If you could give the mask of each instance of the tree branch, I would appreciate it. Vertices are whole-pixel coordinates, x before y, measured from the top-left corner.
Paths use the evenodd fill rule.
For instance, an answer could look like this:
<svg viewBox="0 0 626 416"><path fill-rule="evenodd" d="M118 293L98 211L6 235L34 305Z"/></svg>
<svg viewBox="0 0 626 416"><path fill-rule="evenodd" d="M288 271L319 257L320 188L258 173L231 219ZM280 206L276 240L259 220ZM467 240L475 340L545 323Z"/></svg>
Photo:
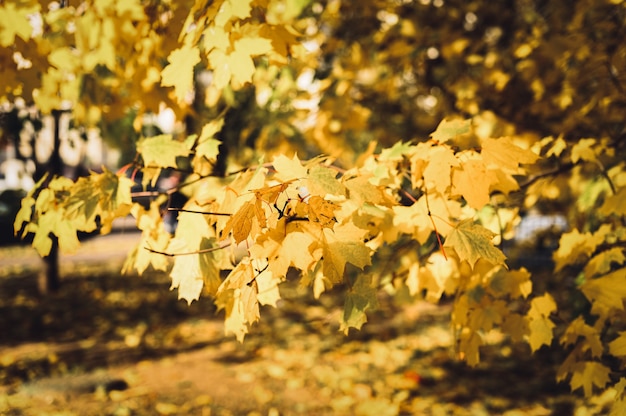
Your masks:
<svg viewBox="0 0 626 416"><path fill-rule="evenodd" d="M171 257L186 255L202 254L214 252L228 247L233 243L230 241L226 241L215 247L208 248L190 252L174 253L167 252L153 249L149 247L144 247L144 249L152 253L158 254L166 256Z"/></svg>

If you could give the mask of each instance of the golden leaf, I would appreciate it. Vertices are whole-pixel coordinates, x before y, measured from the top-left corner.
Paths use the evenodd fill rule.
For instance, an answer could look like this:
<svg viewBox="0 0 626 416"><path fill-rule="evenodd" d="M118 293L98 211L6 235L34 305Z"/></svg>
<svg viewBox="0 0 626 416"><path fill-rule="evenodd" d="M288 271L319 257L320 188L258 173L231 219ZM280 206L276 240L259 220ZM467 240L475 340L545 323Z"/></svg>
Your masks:
<svg viewBox="0 0 626 416"><path fill-rule="evenodd" d="M253 221L255 217L265 223L265 214L262 207L257 206L260 204L258 200L254 202L250 201L245 202L243 206L234 214L228 220L223 229L221 239L223 240L228 237L231 231L236 244L246 240L252 231Z"/></svg>
<svg viewBox="0 0 626 416"><path fill-rule="evenodd" d="M307 169L301 163L296 154L295 153L291 159L283 155L279 155L275 157L272 163L273 166L276 171L275 179L285 182L291 181L297 179L302 179L306 177L307 173Z"/></svg>
<svg viewBox="0 0 626 416"><path fill-rule="evenodd" d="M582 284L581 289L583 293L591 303L591 312L604 317L613 310L624 310L624 301L626 298L626 268L621 268L600 278L589 280Z"/></svg>
<svg viewBox="0 0 626 416"><path fill-rule="evenodd" d="M593 162L597 159L597 155L592 147L596 143L596 139L581 139L573 146L572 151L572 160L575 164L580 160L591 162Z"/></svg>
<svg viewBox="0 0 626 416"><path fill-rule="evenodd" d="M604 350L603 344L597 329L591 326L586 324L583 317L580 316L570 323L560 339L561 345L573 345L577 344L581 351L585 351L589 350L594 358L599 357L603 354Z"/></svg>
<svg viewBox="0 0 626 416"><path fill-rule="evenodd" d="M162 70L162 76L161 85L166 86L173 86L176 97L179 102L183 102L187 96L189 92L193 90L194 66L200 62L200 56L199 49L191 44L185 43L179 48L171 52L168 58L169 64Z"/></svg>
<svg viewBox="0 0 626 416"><path fill-rule="evenodd" d="M444 194L448 189L451 183L451 168L459 166L459 162L450 148L446 146L438 146L431 148L427 155L415 154L412 159L420 155L420 159L426 156L427 164L423 172L423 177L427 187L433 186L437 192Z"/></svg>
<svg viewBox="0 0 626 416"><path fill-rule="evenodd" d="M458 136L470 133L471 129L471 120L458 118L448 118L441 121L436 130L432 133L430 137L437 142L444 143Z"/></svg>
<svg viewBox="0 0 626 416"><path fill-rule="evenodd" d="M478 224L474 223L472 219L467 219L459 223L450 233L446 239L443 247L453 247L461 261L468 261L469 265L473 268L478 259L482 258L494 265L505 264L506 256L498 249L493 245L492 240L495 234Z"/></svg>
<svg viewBox="0 0 626 416"><path fill-rule="evenodd" d="M591 361L585 361L587 362L577 363L576 370L573 372L570 384L572 391L582 387L585 395L585 397L591 397L594 385L599 388L604 388L610 380L610 369L599 362Z"/></svg>
<svg viewBox="0 0 626 416"><path fill-rule="evenodd" d="M452 178L453 192L463 196L470 207L479 210L485 205L489 203L490 197L490 187L495 178L493 172L487 169L483 161L477 158L473 158L463 162L459 167L455 167L452 171Z"/></svg>
<svg viewBox="0 0 626 416"><path fill-rule="evenodd" d="M611 354L620 357L626 356L626 331L621 331L619 337L609 343L609 350Z"/></svg>
<svg viewBox="0 0 626 416"><path fill-rule="evenodd" d="M317 223L326 228L332 228L337 221L333 214L339 207L331 201L328 201L319 196L312 196L307 200L309 222L310 221Z"/></svg>
<svg viewBox="0 0 626 416"><path fill-rule="evenodd" d="M529 332L530 332L528 341L533 352L537 350L543 345L550 345L553 338L553 329L556 325L549 318L550 314L556 310L556 304L552 296L547 293L543 295L532 299L530 309L527 316Z"/></svg>
<svg viewBox="0 0 626 416"><path fill-rule="evenodd" d="M481 144L482 148L481 153L484 161L488 167L492 165L507 172L514 173L519 173L519 164L529 164L533 163L538 159L538 155L529 150L524 149L516 145L511 137L503 137L498 139L488 138L481 140Z"/></svg>

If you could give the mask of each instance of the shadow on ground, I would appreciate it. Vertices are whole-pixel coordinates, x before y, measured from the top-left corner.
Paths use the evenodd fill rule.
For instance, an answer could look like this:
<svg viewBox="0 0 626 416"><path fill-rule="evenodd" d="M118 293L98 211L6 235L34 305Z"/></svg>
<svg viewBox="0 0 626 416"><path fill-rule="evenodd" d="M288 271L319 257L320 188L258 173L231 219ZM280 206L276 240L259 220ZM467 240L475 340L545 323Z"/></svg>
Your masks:
<svg viewBox="0 0 626 416"><path fill-rule="evenodd" d="M532 357L525 348L499 343L483 350L485 363L473 369L454 359L453 337L448 325L449 307L422 303L401 307L381 295L382 310L372 313L363 330L345 336L337 330L342 299L334 292L315 300L294 282L287 282L281 290L284 299L277 308L262 309L262 322L254 326L243 344L223 335L223 317L207 297L190 305L178 300L166 275L154 273L141 277L119 275L122 259L115 256L104 263L101 255L96 261L67 262L61 292L43 298L36 293L36 273L29 269L0 278L0 383L0 413L10 415L36 415L63 411L67 415L240 414L273 414L452 415L573 415L577 409L585 408L588 414L603 414L605 402L586 403L553 380L558 357L547 349Z"/></svg>

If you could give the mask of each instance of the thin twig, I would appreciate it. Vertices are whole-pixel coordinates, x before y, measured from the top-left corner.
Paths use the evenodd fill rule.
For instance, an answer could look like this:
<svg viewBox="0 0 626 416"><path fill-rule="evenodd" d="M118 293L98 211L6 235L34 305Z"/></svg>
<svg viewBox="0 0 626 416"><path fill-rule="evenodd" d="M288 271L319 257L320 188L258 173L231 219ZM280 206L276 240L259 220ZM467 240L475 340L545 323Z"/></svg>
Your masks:
<svg viewBox="0 0 626 416"><path fill-rule="evenodd" d="M205 249L198 250L190 252L175 253L171 253L163 251L153 249L149 247L144 247L144 249L152 253L158 254L166 256L171 257L186 255L204 254L213 252L229 247L233 242L229 241L223 244L218 245L218 246Z"/></svg>
<svg viewBox="0 0 626 416"><path fill-rule="evenodd" d="M226 213L213 212L209 212L194 210L185 209L181 208L176 208L170 207L169 206L168 211L173 211L191 213L201 214L205 215L226 216L232 216L232 214Z"/></svg>
<svg viewBox="0 0 626 416"><path fill-rule="evenodd" d="M424 188L424 193L427 210L427 213L430 219L440 248L445 260L448 260L446 253L439 234L437 229L432 215L430 210L426 185Z"/></svg>
<svg viewBox="0 0 626 416"><path fill-rule="evenodd" d="M519 184L521 190L531 185L537 181L545 177L556 175L567 171L572 169L576 165L570 161L555 168L538 174L531 177L523 183Z"/></svg>

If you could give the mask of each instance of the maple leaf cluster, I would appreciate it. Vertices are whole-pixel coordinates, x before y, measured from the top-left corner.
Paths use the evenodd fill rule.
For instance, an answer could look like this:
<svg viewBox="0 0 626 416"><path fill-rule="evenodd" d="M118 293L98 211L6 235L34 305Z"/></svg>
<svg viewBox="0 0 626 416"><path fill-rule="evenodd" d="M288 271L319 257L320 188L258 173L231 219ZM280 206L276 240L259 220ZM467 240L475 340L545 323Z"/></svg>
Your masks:
<svg viewBox="0 0 626 416"><path fill-rule="evenodd" d="M513 176L525 172L520 162L533 163L537 155L514 144L509 137L480 139L482 149L455 149L452 142L461 135L474 134L470 120L444 121L428 142L402 143L365 155L360 165L347 170L336 167L327 156L306 161L282 155L222 179L196 172L178 187L188 191L189 199L178 215L178 225L174 235L165 232L160 214L166 193L147 208L130 201L131 180L108 173L94 174L75 183L60 178L38 193L27 197L15 227L28 222L27 231L42 230L46 237L35 236L34 246L45 256L50 232L62 239L61 250L73 250L68 238L78 230L94 230L96 214L102 217L104 233L113 217L132 214L143 234L136 250L128 257L124 270L142 273L150 268L169 272L180 298L192 303L204 293L214 297L218 307L226 312L226 330L242 341L250 326L260 318L259 304L276 305L280 295L278 285L294 273L318 296L337 284L348 287L341 329L359 328L367 321L366 312L377 307L376 292L383 276L390 272L371 260L379 252L408 239L422 254L414 258L403 282L414 296L426 289L429 300L437 301L445 293L461 292L454 313L463 351L469 362L476 363L482 335L497 324L512 328L510 320L525 320L528 330L516 329L515 338L529 338L532 345L543 345L552 339L548 312L524 314L508 310L504 300L530 296L529 275L523 271L506 271L505 256L493 243L496 234L475 220L479 211L489 202L493 192L510 192L518 186ZM223 124L218 120L208 123L200 137L193 135L182 141L167 134L143 139L137 147L144 165L144 183L153 182L163 169L174 168L185 158L188 166L200 166L199 158L209 163L216 159L219 141L213 138ZM498 286L491 296L475 297L475 286L491 275ZM515 158L496 156L496 152L505 152ZM33 204L36 208L33 218L28 215ZM402 266L391 271L402 276ZM53 224L46 218L56 214ZM546 329L537 329L539 321Z"/></svg>

